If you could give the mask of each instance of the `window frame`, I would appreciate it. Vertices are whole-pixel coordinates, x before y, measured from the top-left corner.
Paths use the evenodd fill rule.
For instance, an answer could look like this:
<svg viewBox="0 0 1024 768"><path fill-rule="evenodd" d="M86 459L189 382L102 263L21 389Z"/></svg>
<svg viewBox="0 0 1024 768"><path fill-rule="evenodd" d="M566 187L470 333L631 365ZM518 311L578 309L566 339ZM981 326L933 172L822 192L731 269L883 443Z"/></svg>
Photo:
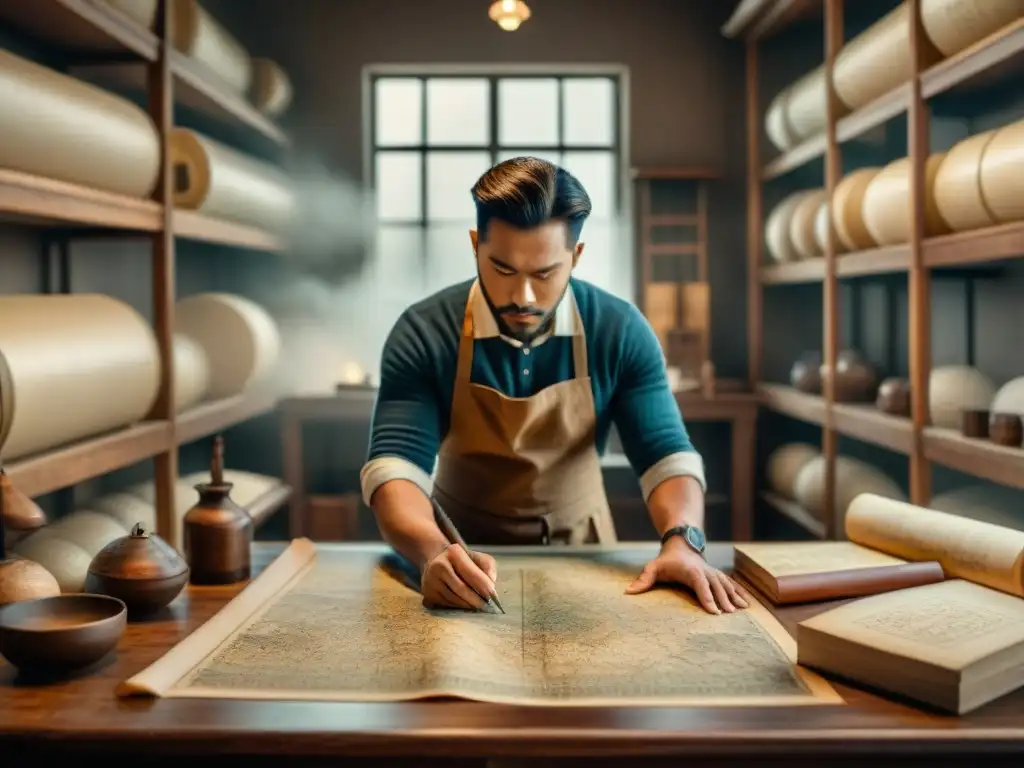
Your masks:
<svg viewBox="0 0 1024 768"><path fill-rule="evenodd" d="M612 153L617 167L611 216L619 220L630 207L628 145L628 69L618 66L570 66L553 64L497 67L490 65L371 65L363 69L363 87L364 177L372 189L376 183L376 157L379 152L416 152L420 163L420 215L418 219L399 221L379 221L379 226L423 228L448 225L449 221L436 221L428 218L428 195L427 154L433 151L475 153L490 152L492 166L500 153L537 150L565 153ZM433 79L488 80L489 140L486 144L470 145L431 144L427 139L427 81ZM557 124L559 140L557 144L546 145L536 142L526 146L504 145L499 142L499 105L498 82L510 79L558 80ZM564 138L565 116L564 82L569 80L607 78L613 82L612 102L613 106L611 143L604 145L584 145L566 144ZM378 80L394 78L421 80L421 138L418 144L378 145L376 139L376 84Z"/></svg>

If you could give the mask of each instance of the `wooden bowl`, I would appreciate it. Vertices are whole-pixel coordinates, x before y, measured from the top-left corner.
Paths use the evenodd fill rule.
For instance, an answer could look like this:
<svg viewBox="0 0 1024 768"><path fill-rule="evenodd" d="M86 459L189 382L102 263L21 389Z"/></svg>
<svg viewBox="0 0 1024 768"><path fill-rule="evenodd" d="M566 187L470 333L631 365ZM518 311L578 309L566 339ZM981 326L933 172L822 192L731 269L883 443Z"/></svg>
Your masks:
<svg viewBox="0 0 1024 768"><path fill-rule="evenodd" d="M1024 441L1024 423L1019 415L1011 413L992 413L989 422L989 437L991 441L997 444L1010 447L1020 447Z"/></svg>
<svg viewBox="0 0 1024 768"><path fill-rule="evenodd" d="M114 649L125 630L128 610L122 601L108 596L85 594L67 594L12 603L0 610L0 653L14 666L23 672L68 673L84 668L102 659Z"/></svg>

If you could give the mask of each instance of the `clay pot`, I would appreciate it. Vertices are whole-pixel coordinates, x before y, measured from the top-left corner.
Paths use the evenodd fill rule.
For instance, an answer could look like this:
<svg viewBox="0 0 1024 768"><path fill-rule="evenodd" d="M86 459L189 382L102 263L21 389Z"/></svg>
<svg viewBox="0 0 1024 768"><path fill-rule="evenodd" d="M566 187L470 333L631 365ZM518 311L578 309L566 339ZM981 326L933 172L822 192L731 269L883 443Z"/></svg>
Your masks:
<svg viewBox="0 0 1024 768"><path fill-rule="evenodd" d="M909 417L911 412L911 395L909 381L899 378L886 378L879 386L876 401L876 407L881 411L893 415L904 417Z"/></svg>
<svg viewBox="0 0 1024 768"><path fill-rule="evenodd" d="M792 366L790 374L790 382L793 387L802 392L809 394L820 394L822 390L821 368L822 362L821 354L817 352L804 352Z"/></svg>
<svg viewBox="0 0 1024 768"><path fill-rule="evenodd" d="M142 524L136 524L129 535L115 540L103 548L91 562L85 582L84 592L106 595L120 599L127 606L130 613L148 613L164 607L176 598L187 582L189 570L187 564L177 551L160 537L143 529Z"/></svg>
<svg viewBox="0 0 1024 768"><path fill-rule="evenodd" d="M837 355L834 394L835 402L870 402L876 398L878 383L878 378L873 366L855 350L844 350ZM827 373L827 365L822 364L820 368L820 374L823 380Z"/></svg>

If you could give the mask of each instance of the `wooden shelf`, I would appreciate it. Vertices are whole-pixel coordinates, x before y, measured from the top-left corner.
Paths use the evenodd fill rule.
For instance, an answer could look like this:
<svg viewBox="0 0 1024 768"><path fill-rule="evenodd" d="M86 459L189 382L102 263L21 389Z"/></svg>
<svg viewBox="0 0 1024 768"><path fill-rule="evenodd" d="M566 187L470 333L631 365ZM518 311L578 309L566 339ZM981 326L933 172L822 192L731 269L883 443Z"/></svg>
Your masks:
<svg viewBox="0 0 1024 768"><path fill-rule="evenodd" d="M908 418L897 417L881 411L873 404L834 403L830 406L833 426L837 433L909 456L912 450L914 437L912 421Z"/></svg>
<svg viewBox="0 0 1024 768"><path fill-rule="evenodd" d="M198 63L186 57L176 50L170 50L170 69L182 87L175 90L180 97L180 103L197 111L225 122L237 122L255 131L279 146L285 147L291 144L286 134L243 97L228 86L220 82L216 75Z"/></svg>
<svg viewBox="0 0 1024 768"><path fill-rule="evenodd" d="M821 282L825 276L825 262L823 258L805 260L767 265L761 267L760 274L762 284L793 284Z"/></svg>
<svg viewBox="0 0 1024 768"><path fill-rule="evenodd" d="M160 42L152 32L117 10L92 0L0 0L0 22L74 57L93 61L122 59L128 51L144 61L156 61ZM172 49L169 53L171 73L181 85L176 94L176 102L221 121L243 125L280 146L287 146L289 141L285 133L251 104L204 67ZM119 84L144 93L146 86L145 64L143 63L91 64L72 68L71 74L91 79L90 72L106 85Z"/></svg>
<svg viewBox="0 0 1024 768"><path fill-rule="evenodd" d="M289 502L292 495L292 488L286 484L281 484L264 493L247 506L247 510L253 521L254 527L258 528L266 522L272 515Z"/></svg>
<svg viewBox="0 0 1024 768"><path fill-rule="evenodd" d="M826 138L823 133L806 140L775 158L766 165L762 172L762 178L767 181L778 178L804 165L814 159L824 156L826 145Z"/></svg>
<svg viewBox="0 0 1024 768"><path fill-rule="evenodd" d="M959 53L938 63L920 75L922 91L926 99L963 86L976 85L982 81L1018 76L1024 73L1024 18ZM850 141L906 112L910 100L911 86L908 81L870 103L839 119L836 125L836 136L839 143ZM822 134L810 138L774 159L765 166L762 176L765 181L777 178L825 154L826 137Z"/></svg>
<svg viewBox="0 0 1024 768"><path fill-rule="evenodd" d="M1024 221L926 239L922 244L922 262L929 268L968 267L1024 256ZM836 262L837 277L844 278L908 271L910 259L910 245L895 245L838 255ZM825 262L822 257L808 260L770 265L761 268L761 283L766 284L787 284L821 282L825 276Z"/></svg>
<svg viewBox="0 0 1024 768"><path fill-rule="evenodd" d="M994 80L1017 76L1024 70L1024 19L1021 19L961 52L931 67L920 75L922 93L925 98L931 98L945 92L957 90L965 86L973 86Z"/></svg>
<svg viewBox="0 0 1024 768"><path fill-rule="evenodd" d="M67 54L92 56L133 54L152 62L157 58L159 43L155 35L114 9L94 0L0 0L0 22L47 45L61 48Z"/></svg>
<svg viewBox="0 0 1024 768"><path fill-rule="evenodd" d="M1015 258L1024 255L1024 221L927 239L922 243L922 259L925 265L932 268L976 265L1011 258Z"/></svg>
<svg viewBox="0 0 1024 768"><path fill-rule="evenodd" d="M824 539L827 535L826 525L796 503L777 494L763 490L760 495L763 501L779 513L795 523L818 539Z"/></svg>
<svg viewBox="0 0 1024 768"><path fill-rule="evenodd" d="M38 455L17 460L7 465L6 470L15 486L30 497L37 497L126 467L170 449L172 429L170 422L154 421L138 424L122 430L54 449Z"/></svg>
<svg viewBox="0 0 1024 768"><path fill-rule="evenodd" d="M276 146L285 147L289 145L289 139L283 131L261 113L241 95L219 79L217 75L175 50L170 50L169 55L171 72L176 82L175 103L224 124L241 126L253 131ZM134 62L98 63L78 65L69 69L72 75L108 90L139 95L145 93L147 88L146 64Z"/></svg>
<svg viewBox="0 0 1024 768"><path fill-rule="evenodd" d="M244 394L203 403L178 414L176 421L176 438L179 445L186 444L223 431L232 426L269 413L277 407L277 400L274 396L266 394Z"/></svg>
<svg viewBox="0 0 1024 768"><path fill-rule="evenodd" d="M924 456L928 460L973 476L1011 487L1024 489L1024 449L1004 447L983 439L966 438L955 430L929 427L924 430L923 438Z"/></svg>
<svg viewBox="0 0 1024 768"><path fill-rule="evenodd" d="M761 384L760 389L762 405L778 413L807 422L820 425L824 424L826 413L826 404L822 397L801 392L790 386L774 384Z"/></svg>
<svg viewBox="0 0 1024 768"><path fill-rule="evenodd" d="M162 207L155 202L118 195L77 185L10 170L0 169L0 218L10 221L33 224L64 225L72 224L114 228L135 231L154 232L162 230Z"/></svg>
<svg viewBox="0 0 1024 768"><path fill-rule="evenodd" d="M239 223L209 217L195 211L175 210L172 215L172 228L176 237L277 253L281 252L286 248L283 240L268 232Z"/></svg>

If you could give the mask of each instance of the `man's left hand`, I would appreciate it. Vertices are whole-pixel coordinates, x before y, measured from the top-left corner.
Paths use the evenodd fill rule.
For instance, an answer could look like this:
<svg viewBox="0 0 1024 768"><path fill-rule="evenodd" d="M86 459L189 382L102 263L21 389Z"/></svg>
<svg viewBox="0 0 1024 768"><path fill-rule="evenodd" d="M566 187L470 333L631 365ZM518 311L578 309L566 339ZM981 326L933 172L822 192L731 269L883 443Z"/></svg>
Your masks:
<svg viewBox="0 0 1024 768"><path fill-rule="evenodd" d="M657 583L675 583L691 589L704 609L711 614L731 613L749 606L746 596L730 577L709 565L699 553L677 538L673 538L666 543L657 557L646 565L641 573L626 589L626 594L637 594L648 591Z"/></svg>

